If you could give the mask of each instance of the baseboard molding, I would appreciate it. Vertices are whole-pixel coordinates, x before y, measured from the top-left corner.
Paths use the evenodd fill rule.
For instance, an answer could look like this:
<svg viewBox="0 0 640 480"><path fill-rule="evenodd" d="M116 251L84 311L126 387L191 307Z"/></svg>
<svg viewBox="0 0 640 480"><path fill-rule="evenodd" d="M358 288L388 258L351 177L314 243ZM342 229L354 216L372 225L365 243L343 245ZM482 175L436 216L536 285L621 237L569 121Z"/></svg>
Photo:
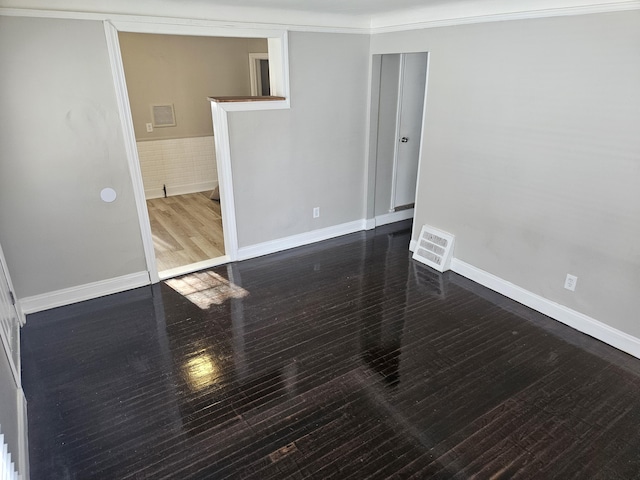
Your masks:
<svg viewBox="0 0 640 480"><path fill-rule="evenodd" d="M207 191L214 190L218 183L215 181L208 181L195 184L191 184L174 186L167 186L167 196L182 195ZM147 200L164 197L164 191L160 188L155 188L153 189L145 190L145 197Z"/></svg>
<svg viewBox="0 0 640 480"><path fill-rule="evenodd" d="M90 283L82 285L24 298L19 300L22 311L26 314L30 314L91 299L100 297L136 288L150 284L149 272L143 271L114 278Z"/></svg>
<svg viewBox="0 0 640 480"><path fill-rule="evenodd" d="M244 260L282 251L301 246L364 230L366 227L366 220L355 221L312 231L266 242L246 247L242 247L238 249L238 260Z"/></svg>
<svg viewBox="0 0 640 480"><path fill-rule="evenodd" d="M588 316L535 294L503 279L471 265L454 257L451 264L451 270L469 279L550 317L583 333L587 334L635 357L640 359L640 339L605 324Z"/></svg>
<svg viewBox="0 0 640 480"><path fill-rule="evenodd" d="M376 227L385 225L408 219L413 218L414 214L414 208L409 208L411 209L402 210L381 215L375 216L375 225Z"/></svg>
<svg viewBox="0 0 640 480"><path fill-rule="evenodd" d="M375 228L376 226L376 222L375 218L372 218L364 220L364 229L367 230L371 230Z"/></svg>

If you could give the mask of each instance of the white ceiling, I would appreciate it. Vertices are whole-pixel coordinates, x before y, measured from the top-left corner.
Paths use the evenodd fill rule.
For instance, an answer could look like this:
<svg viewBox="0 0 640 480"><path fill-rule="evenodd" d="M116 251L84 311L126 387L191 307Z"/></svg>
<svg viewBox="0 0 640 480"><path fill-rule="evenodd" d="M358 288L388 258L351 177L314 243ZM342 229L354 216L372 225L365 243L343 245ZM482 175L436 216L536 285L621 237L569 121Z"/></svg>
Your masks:
<svg viewBox="0 0 640 480"><path fill-rule="evenodd" d="M468 3L468 0L199 0L204 3L240 7L289 10L331 14L366 16L372 16L392 12L444 5ZM493 0L473 0L478 3L487 2Z"/></svg>
<svg viewBox="0 0 640 480"><path fill-rule="evenodd" d="M640 9L640 0L0 0L0 7L22 9L75 12L103 15L117 14L241 22L296 26L300 28L314 27L343 29L364 32L377 32L485 21L560 15L594 13L606 11Z"/></svg>

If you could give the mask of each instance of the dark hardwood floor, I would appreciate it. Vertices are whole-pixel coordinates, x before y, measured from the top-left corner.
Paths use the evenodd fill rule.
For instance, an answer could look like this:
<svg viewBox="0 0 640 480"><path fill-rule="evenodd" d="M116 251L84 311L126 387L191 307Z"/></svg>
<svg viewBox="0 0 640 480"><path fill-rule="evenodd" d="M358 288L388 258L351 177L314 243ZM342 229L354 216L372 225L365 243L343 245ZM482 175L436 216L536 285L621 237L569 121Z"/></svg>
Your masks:
<svg viewBox="0 0 640 480"><path fill-rule="evenodd" d="M225 479L498 478L619 479L640 478L640 360L633 358L450 272L441 275L411 260L408 250L409 232L406 222L219 268L175 282L144 288L30 316L22 334L24 388L28 399L29 433L32 479Z"/></svg>

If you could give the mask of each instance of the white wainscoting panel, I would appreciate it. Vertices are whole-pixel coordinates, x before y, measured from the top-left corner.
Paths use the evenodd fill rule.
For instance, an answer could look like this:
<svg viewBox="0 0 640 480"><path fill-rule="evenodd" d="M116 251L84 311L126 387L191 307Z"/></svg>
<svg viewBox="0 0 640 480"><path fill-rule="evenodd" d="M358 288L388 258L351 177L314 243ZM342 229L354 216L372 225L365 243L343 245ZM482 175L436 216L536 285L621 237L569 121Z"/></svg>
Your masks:
<svg viewBox="0 0 640 480"><path fill-rule="evenodd" d="M218 180L214 142L214 136L144 141L137 142L137 146L146 199L164 197L163 186L166 185L168 196L212 190L218 185Z"/></svg>

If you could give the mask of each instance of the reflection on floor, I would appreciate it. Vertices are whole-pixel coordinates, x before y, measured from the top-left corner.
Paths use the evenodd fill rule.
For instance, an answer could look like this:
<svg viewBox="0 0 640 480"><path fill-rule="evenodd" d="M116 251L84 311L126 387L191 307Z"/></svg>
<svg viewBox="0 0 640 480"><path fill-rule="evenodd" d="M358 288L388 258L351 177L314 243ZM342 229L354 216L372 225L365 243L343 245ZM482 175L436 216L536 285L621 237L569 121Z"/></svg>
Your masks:
<svg viewBox="0 0 640 480"><path fill-rule="evenodd" d="M247 291L212 271L205 271L203 272L197 272L177 278L170 279L165 282L167 285L202 309L206 309L214 304L219 305L232 298L241 298L249 294Z"/></svg>
<svg viewBox="0 0 640 480"><path fill-rule="evenodd" d="M158 271L162 271L222 256L224 255L224 244L220 203L209 198L210 191L191 194L179 195L163 198L152 199L147 201Z"/></svg>
<svg viewBox="0 0 640 480"><path fill-rule="evenodd" d="M640 361L628 356L450 272L441 275L410 259L406 223L356 234L211 270L249 294L201 309L165 283L30 316L23 332L24 386L28 400L32 479L242 478L261 479L310 478L531 478L638 478L640 474L640 436L636 433L640 414Z"/></svg>

